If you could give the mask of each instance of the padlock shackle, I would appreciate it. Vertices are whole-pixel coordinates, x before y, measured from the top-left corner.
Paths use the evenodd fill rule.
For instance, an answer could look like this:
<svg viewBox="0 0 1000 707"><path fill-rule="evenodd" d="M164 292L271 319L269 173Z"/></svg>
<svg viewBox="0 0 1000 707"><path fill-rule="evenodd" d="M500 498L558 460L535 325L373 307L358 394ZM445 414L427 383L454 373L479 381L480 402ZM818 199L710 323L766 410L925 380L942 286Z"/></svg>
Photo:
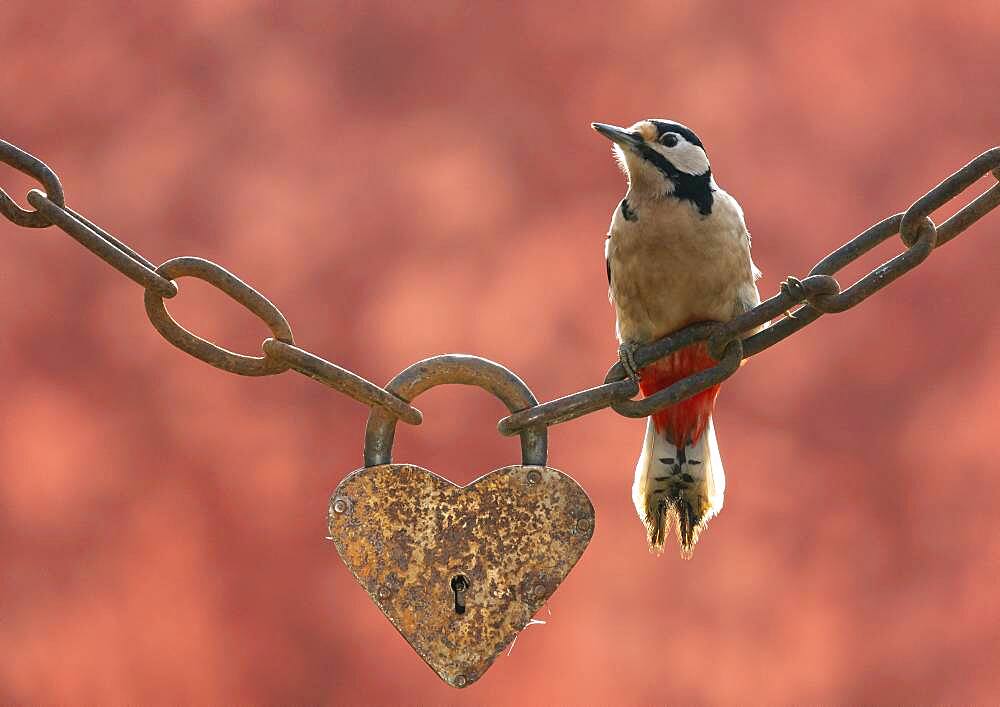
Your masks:
<svg viewBox="0 0 1000 707"><path fill-rule="evenodd" d="M407 402L429 389L442 384L476 385L492 393L502 401L512 414L537 404L537 400L525 383L514 373L498 363L476 356L457 354L448 354L433 357L414 363L396 376L386 385L385 389ZM368 467L392 463L392 448L397 419L381 406L372 407L365 431L364 465ZM545 466L547 461L547 427L540 426L524 429L521 434L522 465Z"/></svg>

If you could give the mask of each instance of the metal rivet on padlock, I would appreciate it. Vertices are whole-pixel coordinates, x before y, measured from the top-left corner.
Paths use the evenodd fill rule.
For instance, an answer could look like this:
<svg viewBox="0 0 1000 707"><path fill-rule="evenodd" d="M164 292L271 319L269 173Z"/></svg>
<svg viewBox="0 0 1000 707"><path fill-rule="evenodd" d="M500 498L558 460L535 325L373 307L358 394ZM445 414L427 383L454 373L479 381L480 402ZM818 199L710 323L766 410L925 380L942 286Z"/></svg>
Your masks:
<svg viewBox="0 0 1000 707"><path fill-rule="evenodd" d="M345 498L335 498L331 507L334 513L348 513L350 510L350 501Z"/></svg>
<svg viewBox="0 0 1000 707"><path fill-rule="evenodd" d="M379 407L369 417L365 439L364 466L343 480L331 498L328 529L344 562L394 626L437 674L451 686L464 687L476 681L558 587L588 545L594 524L594 508L583 489L568 475L546 466L547 436L545 428L530 428L521 434L522 463L495 470L462 487L415 465L392 463L391 452L396 420ZM446 383L477 385L497 395L512 413L536 404L536 399L518 377L499 364L473 356L438 356L410 366L390 382L385 389L408 402L431 387Z"/></svg>

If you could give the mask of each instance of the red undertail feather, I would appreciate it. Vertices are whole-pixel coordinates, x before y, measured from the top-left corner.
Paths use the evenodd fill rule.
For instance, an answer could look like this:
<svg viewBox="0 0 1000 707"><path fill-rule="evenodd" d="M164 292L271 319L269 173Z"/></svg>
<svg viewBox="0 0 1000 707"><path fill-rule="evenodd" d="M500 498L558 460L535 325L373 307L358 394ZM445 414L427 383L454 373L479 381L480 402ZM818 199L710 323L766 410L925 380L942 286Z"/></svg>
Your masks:
<svg viewBox="0 0 1000 707"><path fill-rule="evenodd" d="M718 384L686 400L664 409L652 416L655 429L678 448L697 442L705 431L720 388ZM709 355L706 343L702 342L684 348L640 370L640 389L646 397L694 373L714 366L717 362Z"/></svg>

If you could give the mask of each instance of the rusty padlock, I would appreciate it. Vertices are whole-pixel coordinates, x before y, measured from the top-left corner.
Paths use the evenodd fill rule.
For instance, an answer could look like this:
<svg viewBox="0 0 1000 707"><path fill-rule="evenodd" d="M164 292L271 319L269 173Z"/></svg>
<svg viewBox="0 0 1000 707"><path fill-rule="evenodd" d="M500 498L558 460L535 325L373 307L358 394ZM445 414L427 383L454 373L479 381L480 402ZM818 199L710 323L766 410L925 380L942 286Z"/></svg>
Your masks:
<svg viewBox="0 0 1000 707"><path fill-rule="evenodd" d="M329 532L342 559L379 608L426 663L448 684L460 688L477 681L547 600L585 551L594 530L594 509L584 490L568 475L547 466L547 432L544 427L528 429L521 434L522 463L495 470L462 487L415 465L390 463L396 420L381 408L374 408L367 422L363 468L354 471L340 483L330 500ZM385 388L407 402L429 388L446 383L477 385L497 395L512 413L536 404L536 399L518 376L499 364L475 356L444 355L417 362L396 376Z"/></svg>

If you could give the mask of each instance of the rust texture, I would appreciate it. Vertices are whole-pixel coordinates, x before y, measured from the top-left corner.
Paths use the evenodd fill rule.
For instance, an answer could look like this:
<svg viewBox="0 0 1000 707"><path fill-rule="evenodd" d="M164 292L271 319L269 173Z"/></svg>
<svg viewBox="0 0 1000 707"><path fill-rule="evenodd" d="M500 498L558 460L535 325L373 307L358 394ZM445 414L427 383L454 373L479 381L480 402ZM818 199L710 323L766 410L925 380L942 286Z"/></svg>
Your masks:
<svg viewBox="0 0 1000 707"><path fill-rule="evenodd" d="M484 358L462 354L447 354L431 357L414 363L398 374L385 387L387 393L406 402L412 401L416 396L438 385L455 384L478 386L498 397L512 413L536 406L537 400L528 387L518 376L504 366ZM388 409L373 407L366 427L364 451L364 465L368 467L391 463L396 420ZM545 466L547 457L547 429L540 425L524 428L520 431L522 455L522 464Z"/></svg>
<svg viewBox="0 0 1000 707"><path fill-rule="evenodd" d="M281 361L264 356L256 357L231 352L190 332L173 320L163 303L163 297L151 290L145 290L145 305L148 319L164 338L178 348L203 361L218 368L245 376L271 375L288 369L288 365ZM159 266L155 271L170 280L182 276L196 277L212 285L252 312L267 324L275 338L293 344L293 337L288 322L279 310L265 297L233 274L211 261L195 257L178 257L167 261Z"/></svg>
<svg viewBox="0 0 1000 707"><path fill-rule="evenodd" d="M356 470L339 485L330 502L329 532L343 560L370 597L425 662L449 685L462 688L478 680L548 599L585 551L594 530L594 509L584 490L568 475L549 467L516 465L493 471L463 488L416 465L390 464Z"/></svg>
<svg viewBox="0 0 1000 707"><path fill-rule="evenodd" d="M594 530L594 509L584 490L570 477L546 466L547 430L540 426L521 431L522 464L493 471L463 488L416 465L390 463L396 419L384 409L373 407L365 432L364 467L348 476L335 491L330 504L329 531L342 558L361 585L419 655L447 684L460 688L475 682L550 596L580 558ZM409 366L385 386L387 391L407 403L426 390L441 384L475 385L498 396L512 413L538 403L535 397L521 379L499 363L475 356L448 354L425 359Z"/></svg>

